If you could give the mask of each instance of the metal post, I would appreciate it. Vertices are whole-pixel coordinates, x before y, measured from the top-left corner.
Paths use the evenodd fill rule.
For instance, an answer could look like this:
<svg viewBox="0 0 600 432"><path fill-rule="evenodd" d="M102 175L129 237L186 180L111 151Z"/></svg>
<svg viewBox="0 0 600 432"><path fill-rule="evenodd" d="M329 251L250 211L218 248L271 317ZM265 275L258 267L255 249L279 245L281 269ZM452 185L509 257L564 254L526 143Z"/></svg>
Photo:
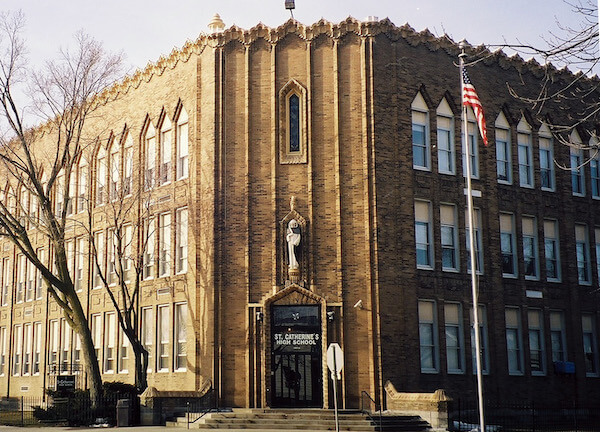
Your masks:
<svg viewBox="0 0 600 432"><path fill-rule="evenodd" d="M333 382L334 402L334 412L335 418L336 432L339 432L338 406L337 395L337 370L336 357L334 354L333 359L334 369L332 373Z"/></svg>
<svg viewBox="0 0 600 432"><path fill-rule="evenodd" d="M24 398L25 397L21 396L21 425L24 426Z"/></svg>
<svg viewBox="0 0 600 432"><path fill-rule="evenodd" d="M478 401L479 409L480 431L485 432L483 394L481 351L480 330L479 326L478 307L477 265L475 249L473 200L472 193L470 149L468 135L468 122L466 105L462 102L462 113L463 143L465 150L465 160L467 191L467 205L469 224L469 238L471 269L471 282L473 302L475 352L476 357ZM465 42L459 44L462 53L459 56L461 90L461 100L464 96L463 74L465 51Z"/></svg>

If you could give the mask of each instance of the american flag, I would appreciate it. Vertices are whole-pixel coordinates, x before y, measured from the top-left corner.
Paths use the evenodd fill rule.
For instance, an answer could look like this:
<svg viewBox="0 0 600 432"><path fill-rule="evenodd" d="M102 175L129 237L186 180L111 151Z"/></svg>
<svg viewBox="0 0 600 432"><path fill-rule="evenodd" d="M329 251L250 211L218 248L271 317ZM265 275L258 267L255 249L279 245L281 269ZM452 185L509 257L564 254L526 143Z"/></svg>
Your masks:
<svg viewBox="0 0 600 432"><path fill-rule="evenodd" d="M481 136L485 145L488 146L487 134L485 120L482 105L473 85L472 84L465 69L463 67L462 78L462 83L463 105L472 107L477 119L478 124Z"/></svg>

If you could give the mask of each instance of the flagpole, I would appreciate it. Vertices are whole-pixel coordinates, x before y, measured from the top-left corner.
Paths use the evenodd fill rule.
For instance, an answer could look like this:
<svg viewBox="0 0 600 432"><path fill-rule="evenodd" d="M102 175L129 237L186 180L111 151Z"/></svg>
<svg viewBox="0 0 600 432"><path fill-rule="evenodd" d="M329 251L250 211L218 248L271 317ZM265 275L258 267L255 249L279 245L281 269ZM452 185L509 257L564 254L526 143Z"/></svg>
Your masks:
<svg viewBox="0 0 600 432"><path fill-rule="evenodd" d="M478 295L477 266L474 230L475 222L473 204L471 173L471 151L468 136L468 129L467 106L462 102L462 130L463 144L465 151L465 161L467 189L467 211L469 222L468 228L469 236L471 271L471 281L473 304L473 315L476 363L478 405L479 411L480 431L485 432L483 397L483 386L480 333L478 307ZM463 77L465 50L466 42L462 40L459 44L461 51L459 56L461 91L461 100L464 100L464 93Z"/></svg>

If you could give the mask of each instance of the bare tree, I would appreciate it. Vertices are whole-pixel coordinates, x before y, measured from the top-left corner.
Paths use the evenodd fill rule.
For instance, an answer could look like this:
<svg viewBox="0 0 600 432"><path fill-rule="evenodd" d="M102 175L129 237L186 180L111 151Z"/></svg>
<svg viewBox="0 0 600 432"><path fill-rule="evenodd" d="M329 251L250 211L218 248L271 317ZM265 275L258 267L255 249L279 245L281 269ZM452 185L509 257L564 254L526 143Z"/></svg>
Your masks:
<svg viewBox="0 0 600 432"><path fill-rule="evenodd" d="M91 396L95 401L101 390L101 375L86 314L78 296L69 269L65 244L65 233L69 226L68 210L71 198L72 177L78 160L93 140L85 134L86 127L101 105L98 94L117 79L121 72L121 55L108 55L99 43L83 33L76 34L76 47L72 50L62 50L57 61L48 61L39 72L31 73L26 66L25 45L21 35L25 20L21 13L0 14L0 113L4 118L7 130L0 139L0 161L3 184L7 185L4 199L0 199L0 237L12 242L18 251L40 272L50 296L62 310L65 319L80 337L82 354L86 369ZM23 95L17 90L27 82L30 86L30 96L24 109L19 102ZM38 253L39 244L44 242L50 246L54 263ZM44 122L41 126L28 129L26 125L35 123L28 116L36 113Z"/></svg>

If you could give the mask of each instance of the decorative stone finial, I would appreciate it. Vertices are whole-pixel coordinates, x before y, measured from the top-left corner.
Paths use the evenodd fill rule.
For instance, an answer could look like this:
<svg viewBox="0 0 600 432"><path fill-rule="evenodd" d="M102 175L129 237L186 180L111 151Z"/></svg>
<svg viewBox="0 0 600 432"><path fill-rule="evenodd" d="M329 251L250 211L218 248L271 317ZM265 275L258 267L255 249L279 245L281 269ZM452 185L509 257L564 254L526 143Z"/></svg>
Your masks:
<svg viewBox="0 0 600 432"><path fill-rule="evenodd" d="M208 26L210 33L220 33L224 31L225 27L225 25L223 21L218 13L216 13L211 20L208 25Z"/></svg>
<svg viewBox="0 0 600 432"><path fill-rule="evenodd" d="M290 201L290 210L293 211L295 210L295 206L296 198L295 196L291 196Z"/></svg>

